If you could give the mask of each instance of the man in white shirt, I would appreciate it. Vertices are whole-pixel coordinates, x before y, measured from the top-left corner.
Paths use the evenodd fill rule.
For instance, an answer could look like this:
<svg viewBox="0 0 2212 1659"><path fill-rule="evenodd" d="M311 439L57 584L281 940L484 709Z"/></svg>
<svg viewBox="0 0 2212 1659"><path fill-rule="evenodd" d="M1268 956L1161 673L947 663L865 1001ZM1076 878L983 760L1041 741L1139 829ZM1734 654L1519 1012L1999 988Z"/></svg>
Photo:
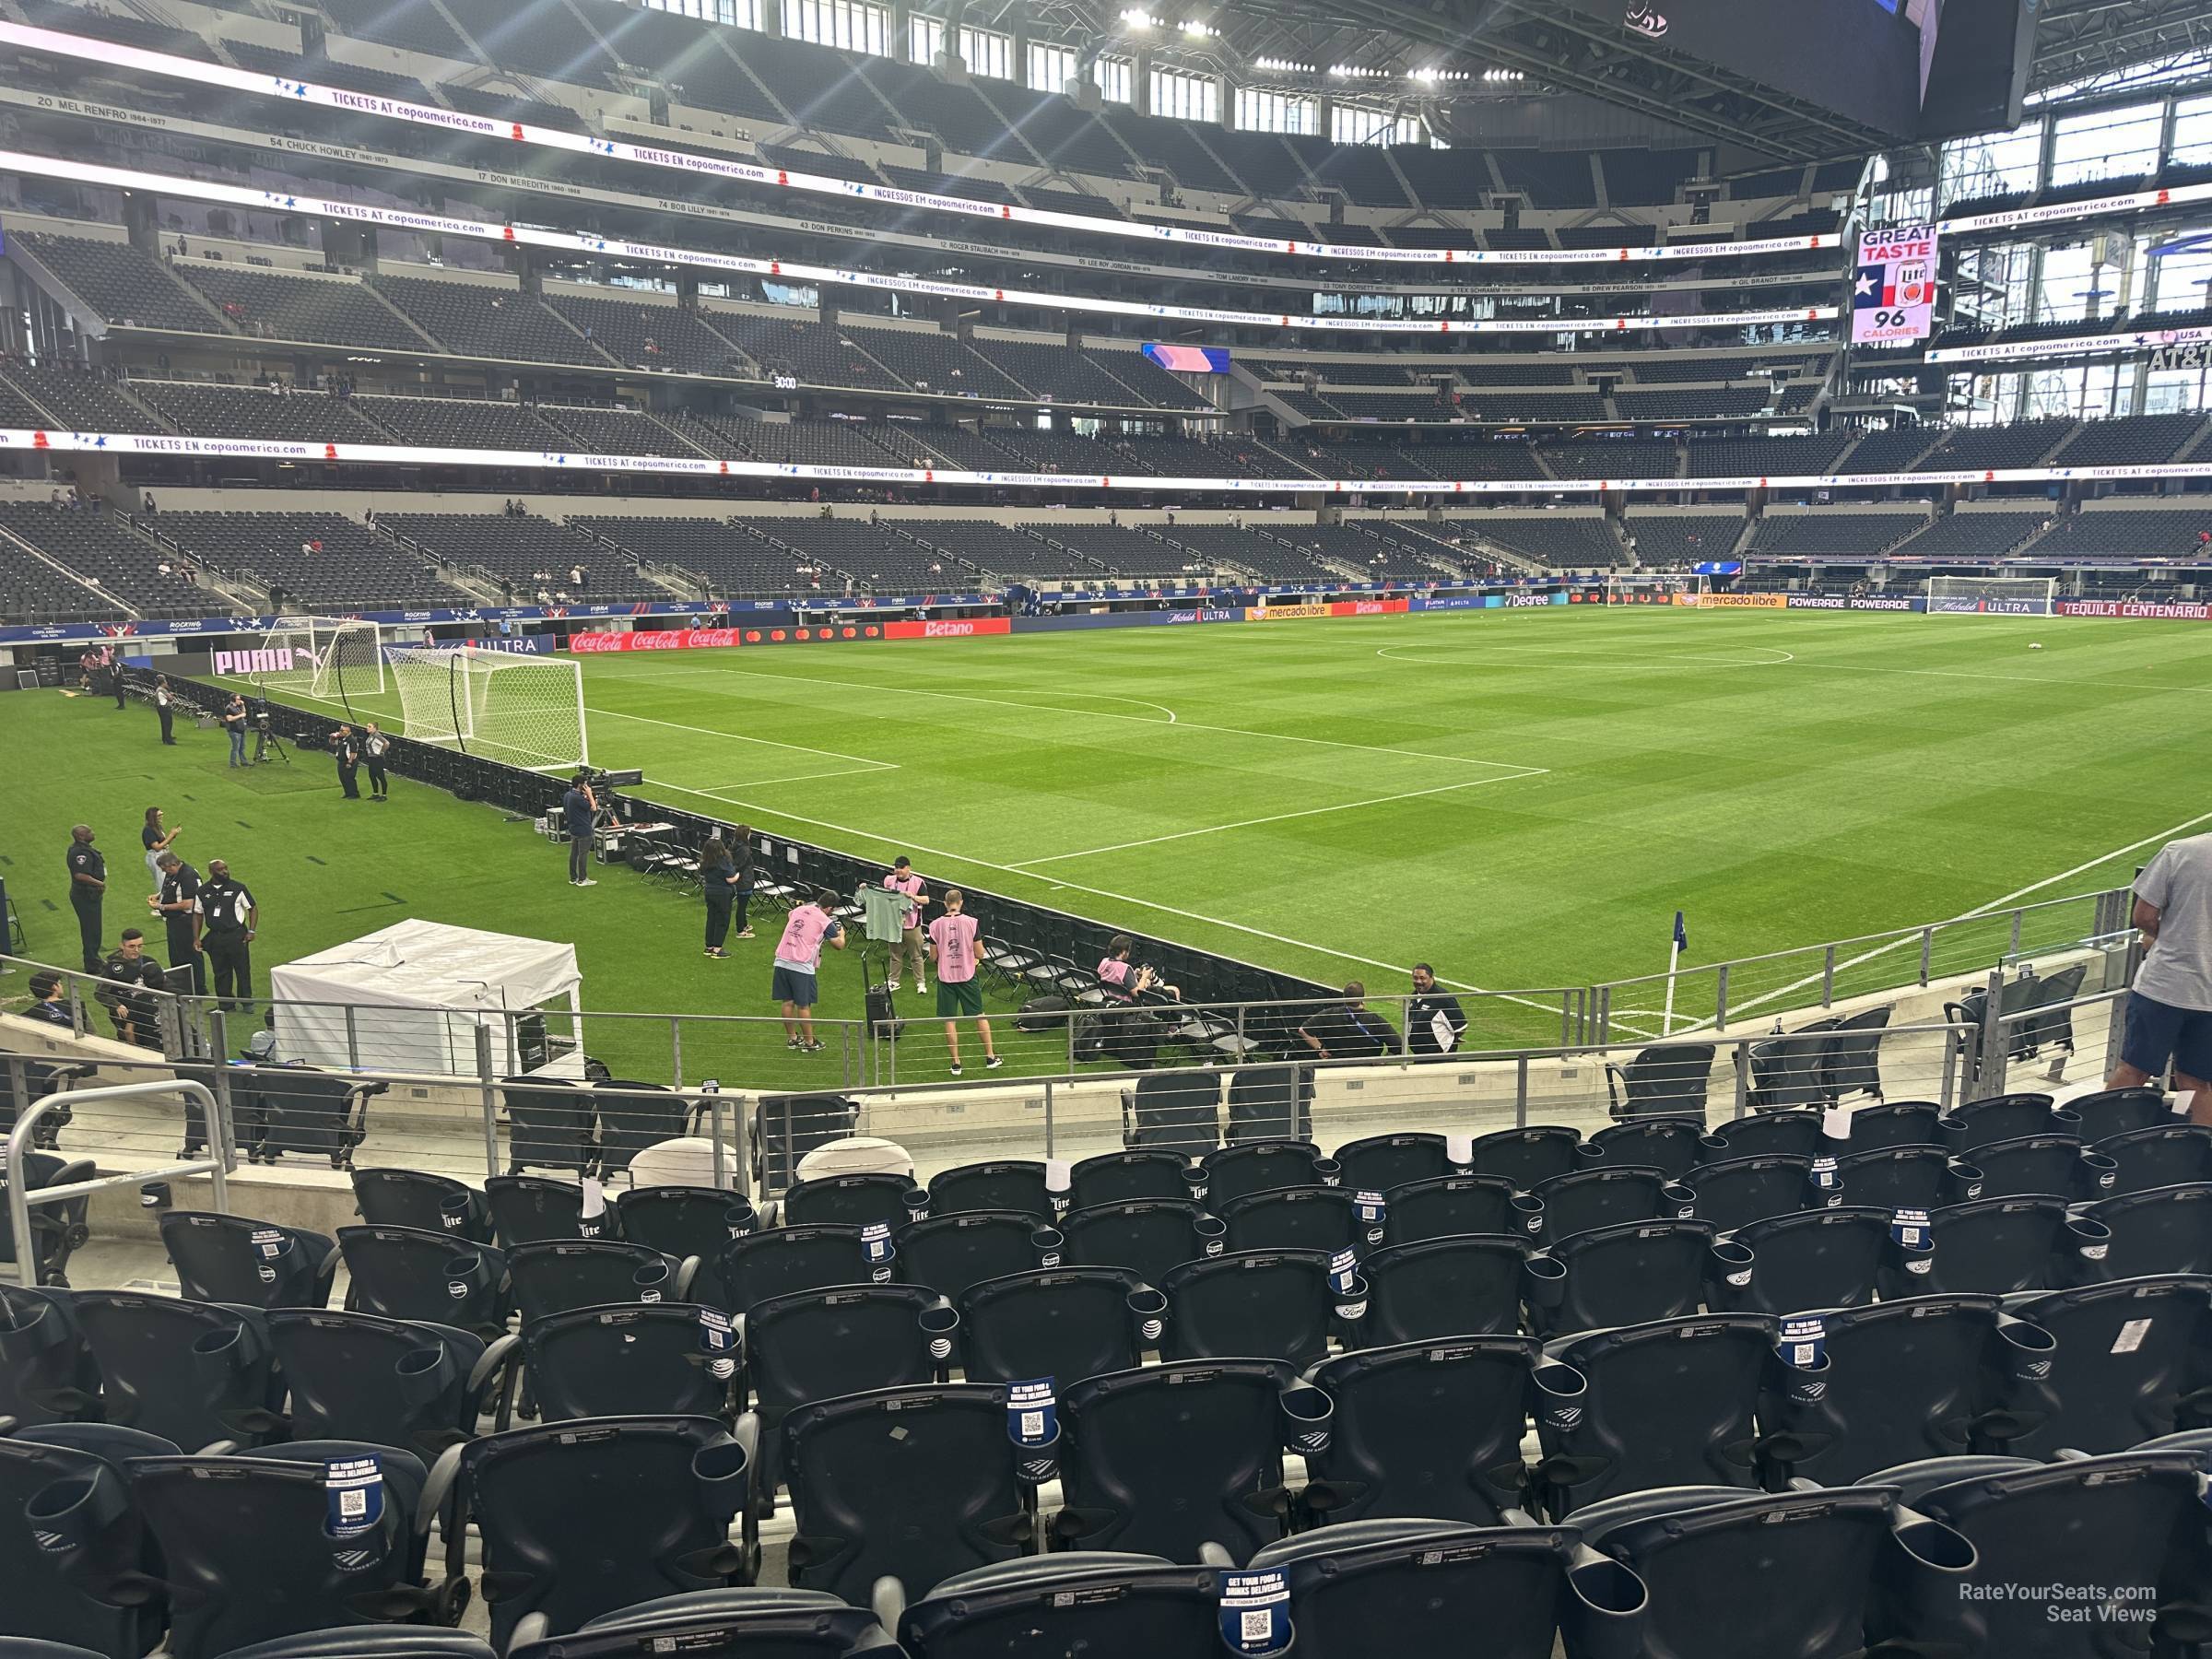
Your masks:
<svg viewBox="0 0 2212 1659"><path fill-rule="evenodd" d="M2173 1089L2191 1097L2191 1122L2212 1127L2212 833L2171 841L2154 857L2136 882L2133 921L2149 947L2128 998L2123 1059L2107 1078L2107 1088L2132 1088L2158 1082L2171 1064Z"/></svg>

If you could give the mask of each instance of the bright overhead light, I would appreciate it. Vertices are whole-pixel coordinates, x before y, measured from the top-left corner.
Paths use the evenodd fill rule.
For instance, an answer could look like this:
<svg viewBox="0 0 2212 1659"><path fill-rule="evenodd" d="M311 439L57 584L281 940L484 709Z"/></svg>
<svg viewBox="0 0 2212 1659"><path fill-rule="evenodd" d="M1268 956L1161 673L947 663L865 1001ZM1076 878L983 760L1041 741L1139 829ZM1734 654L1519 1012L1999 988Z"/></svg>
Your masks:
<svg viewBox="0 0 2212 1659"><path fill-rule="evenodd" d="M1157 20L1141 9L1132 8L1124 10L1120 14L1122 21L1134 29L1144 29L1154 26Z"/></svg>

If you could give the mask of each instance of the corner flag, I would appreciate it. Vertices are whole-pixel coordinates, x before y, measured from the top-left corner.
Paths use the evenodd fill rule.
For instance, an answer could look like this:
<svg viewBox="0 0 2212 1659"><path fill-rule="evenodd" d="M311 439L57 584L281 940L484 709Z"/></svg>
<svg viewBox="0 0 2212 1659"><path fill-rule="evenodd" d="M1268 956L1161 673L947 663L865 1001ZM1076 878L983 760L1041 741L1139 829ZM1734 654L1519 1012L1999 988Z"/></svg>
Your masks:
<svg viewBox="0 0 2212 1659"><path fill-rule="evenodd" d="M1684 912L1677 910L1675 913L1673 927L1672 941L1675 951L1678 953L1687 950L1688 944L1686 929Z"/></svg>

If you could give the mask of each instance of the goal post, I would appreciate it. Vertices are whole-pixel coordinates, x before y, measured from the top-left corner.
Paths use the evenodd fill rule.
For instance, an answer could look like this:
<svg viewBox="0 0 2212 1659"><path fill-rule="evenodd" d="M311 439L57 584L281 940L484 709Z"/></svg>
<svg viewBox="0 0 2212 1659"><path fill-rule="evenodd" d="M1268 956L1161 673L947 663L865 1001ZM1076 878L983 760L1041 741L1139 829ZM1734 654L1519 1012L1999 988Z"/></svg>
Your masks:
<svg viewBox="0 0 2212 1659"><path fill-rule="evenodd" d="M331 698L341 688L364 693L383 689L382 631L376 623L352 618L300 616L277 618L260 636L253 677L265 689Z"/></svg>
<svg viewBox="0 0 2212 1659"><path fill-rule="evenodd" d="M589 758L582 700L582 665L574 660L465 646L393 646L384 651L401 705L404 734L408 739L441 745L529 770L548 771L587 765Z"/></svg>
<svg viewBox="0 0 2212 1659"><path fill-rule="evenodd" d="M1931 576L1926 582L1926 615L1984 615L2043 617L2053 616L2057 582L2055 578L1957 576Z"/></svg>
<svg viewBox="0 0 2212 1659"><path fill-rule="evenodd" d="M1617 572L1606 575L1604 596L1606 605L1699 605L1709 591L1709 579L1702 574L1677 572Z"/></svg>

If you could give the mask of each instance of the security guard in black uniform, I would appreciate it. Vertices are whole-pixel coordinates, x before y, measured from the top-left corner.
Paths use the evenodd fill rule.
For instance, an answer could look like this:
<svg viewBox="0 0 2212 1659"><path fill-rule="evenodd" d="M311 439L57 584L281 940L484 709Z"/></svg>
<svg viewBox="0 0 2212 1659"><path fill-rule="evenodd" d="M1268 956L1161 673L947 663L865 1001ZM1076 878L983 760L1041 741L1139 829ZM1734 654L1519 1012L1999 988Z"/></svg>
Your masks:
<svg viewBox="0 0 2212 1659"><path fill-rule="evenodd" d="M177 746L173 733L173 699L166 677L158 677L155 684L154 700L159 724L161 744L165 746Z"/></svg>
<svg viewBox="0 0 2212 1659"><path fill-rule="evenodd" d="M95 996L113 1015L118 1038L137 1046L158 1049L161 1047L158 1002L146 993L167 990L166 975L160 962L145 953L142 930L133 928L124 931L118 949L105 959L101 972L102 983Z"/></svg>
<svg viewBox="0 0 2212 1659"><path fill-rule="evenodd" d="M194 945L206 953L216 994L228 1011L241 1006L251 1008L253 993L250 946L256 934L257 907L250 890L231 877L225 860L210 860L206 879L201 885L195 924Z"/></svg>
<svg viewBox="0 0 2212 1659"><path fill-rule="evenodd" d="M343 798L352 800L360 798L357 781L360 757L359 741L348 725L341 724L332 733L331 745L335 759L337 775L343 791Z"/></svg>
<svg viewBox="0 0 2212 1659"><path fill-rule="evenodd" d="M94 830L80 823L72 828L72 841L65 860L70 877L70 900L78 921L84 971L98 974L103 963L101 910L106 877L104 855L94 847Z"/></svg>
<svg viewBox="0 0 2212 1659"><path fill-rule="evenodd" d="M171 967L190 970L194 994L205 996L207 992L206 965L194 942L194 921L202 882L196 870L171 852L165 852L158 862L163 881L159 891L148 899L150 908L165 924L167 953Z"/></svg>

